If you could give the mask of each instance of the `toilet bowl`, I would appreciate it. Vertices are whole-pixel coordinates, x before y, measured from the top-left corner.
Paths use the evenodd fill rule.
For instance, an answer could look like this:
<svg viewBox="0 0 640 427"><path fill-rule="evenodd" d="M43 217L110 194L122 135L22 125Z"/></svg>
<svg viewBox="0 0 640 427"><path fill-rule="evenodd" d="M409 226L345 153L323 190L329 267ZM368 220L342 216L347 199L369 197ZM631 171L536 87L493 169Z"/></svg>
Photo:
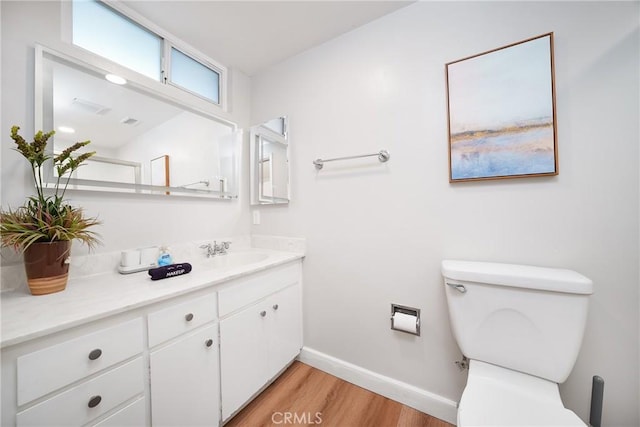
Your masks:
<svg viewBox="0 0 640 427"><path fill-rule="evenodd" d="M457 425L462 427L479 426L507 427L524 426L587 426L575 413L564 407L559 392L558 384L565 381L572 369L578 354L585 327L589 296L593 291L593 283L584 276L569 270L505 264L459 261L442 261L442 267L447 301L453 334L463 354L470 359L467 383L458 406Z"/></svg>
<svg viewBox="0 0 640 427"><path fill-rule="evenodd" d="M587 426L575 413L563 406L558 389L558 384L543 379L471 359L467 384L460 402L457 418L457 425L461 427L482 426L502 427L531 426L577 426Z"/></svg>

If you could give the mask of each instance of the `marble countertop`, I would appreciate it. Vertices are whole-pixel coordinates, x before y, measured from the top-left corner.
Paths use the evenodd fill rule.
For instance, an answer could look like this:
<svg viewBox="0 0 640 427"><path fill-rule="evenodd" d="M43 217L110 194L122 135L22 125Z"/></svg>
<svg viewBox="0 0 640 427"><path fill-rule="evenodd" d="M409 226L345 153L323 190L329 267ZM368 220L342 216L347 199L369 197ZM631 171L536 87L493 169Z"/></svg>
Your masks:
<svg viewBox="0 0 640 427"><path fill-rule="evenodd" d="M192 273L153 282L145 271L126 275L121 275L114 271L84 277L70 278L65 290L54 294L33 297L25 288L0 293L1 323L0 349L113 315L209 287L293 261L303 258L304 254L264 249L248 249L241 252L253 252L266 254L265 259L242 266L219 268L207 268L205 259L193 264Z"/></svg>

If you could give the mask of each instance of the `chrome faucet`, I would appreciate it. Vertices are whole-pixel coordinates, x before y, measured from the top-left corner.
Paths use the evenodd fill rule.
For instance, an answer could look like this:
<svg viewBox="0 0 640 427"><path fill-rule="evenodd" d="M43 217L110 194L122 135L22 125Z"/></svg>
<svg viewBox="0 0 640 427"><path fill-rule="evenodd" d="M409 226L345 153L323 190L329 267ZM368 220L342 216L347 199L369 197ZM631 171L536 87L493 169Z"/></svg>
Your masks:
<svg viewBox="0 0 640 427"><path fill-rule="evenodd" d="M200 246L201 249L206 249L206 254L207 258L209 258L218 255L226 255L231 243L233 242L228 241L224 241L217 245L217 241L214 241L213 245L210 243Z"/></svg>
<svg viewBox="0 0 640 427"><path fill-rule="evenodd" d="M226 255L231 243L233 243L229 241L222 241L218 247L217 245L217 253L220 255ZM216 242L214 240L214 251L216 247Z"/></svg>
<svg viewBox="0 0 640 427"><path fill-rule="evenodd" d="M207 258L211 257L211 256L215 255L215 251L214 247L212 247L211 243L206 243L208 244L201 245L200 248L202 249L206 249L206 254Z"/></svg>

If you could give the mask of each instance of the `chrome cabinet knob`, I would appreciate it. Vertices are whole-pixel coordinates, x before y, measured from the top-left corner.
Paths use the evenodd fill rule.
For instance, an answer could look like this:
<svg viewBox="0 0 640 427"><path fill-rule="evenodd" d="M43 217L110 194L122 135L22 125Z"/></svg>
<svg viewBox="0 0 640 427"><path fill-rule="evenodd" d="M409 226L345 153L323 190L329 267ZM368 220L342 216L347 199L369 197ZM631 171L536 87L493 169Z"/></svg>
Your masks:
<svg viewBox="0 0 640 427"><path fill-rule="evenodd" d="M211 339L209 339L205 341L205 343L206 347L210 348L213 344L213 340Z"/></svg>
<svg viewBox="0 0 640 427"><path fill-rule="evenodd" d="M263 317L267 316L266 315L266 310L265 312L264 310L260 312L260 316Z"/></svg>
<svg viewBox="0 0 640 427"><path fill-rule="evenodd" d="M185 315L185 320L188 322L192 321L194 317L195 316L191 313L189 313Z"/></svg>
<svg viewBox="0 0 640 427"><path fill-rule="evenodd" d="M279 306L278 304L275 304L271 307L275 310L278 310Z"/></svg>

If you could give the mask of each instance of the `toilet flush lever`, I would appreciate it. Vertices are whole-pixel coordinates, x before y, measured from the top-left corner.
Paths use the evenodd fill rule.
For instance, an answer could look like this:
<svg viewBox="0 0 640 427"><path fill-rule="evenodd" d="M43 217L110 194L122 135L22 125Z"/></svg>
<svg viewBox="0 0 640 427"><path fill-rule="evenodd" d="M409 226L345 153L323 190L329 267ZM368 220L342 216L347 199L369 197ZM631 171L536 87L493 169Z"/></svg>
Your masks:
<svg viewBox="0 0 640 427"><path fill-rule="evenodd" d="M460 284L450 283L445 283L449 286L454 288L460 292L462 293L466 293L467 291L464 285Z"/></svg>

